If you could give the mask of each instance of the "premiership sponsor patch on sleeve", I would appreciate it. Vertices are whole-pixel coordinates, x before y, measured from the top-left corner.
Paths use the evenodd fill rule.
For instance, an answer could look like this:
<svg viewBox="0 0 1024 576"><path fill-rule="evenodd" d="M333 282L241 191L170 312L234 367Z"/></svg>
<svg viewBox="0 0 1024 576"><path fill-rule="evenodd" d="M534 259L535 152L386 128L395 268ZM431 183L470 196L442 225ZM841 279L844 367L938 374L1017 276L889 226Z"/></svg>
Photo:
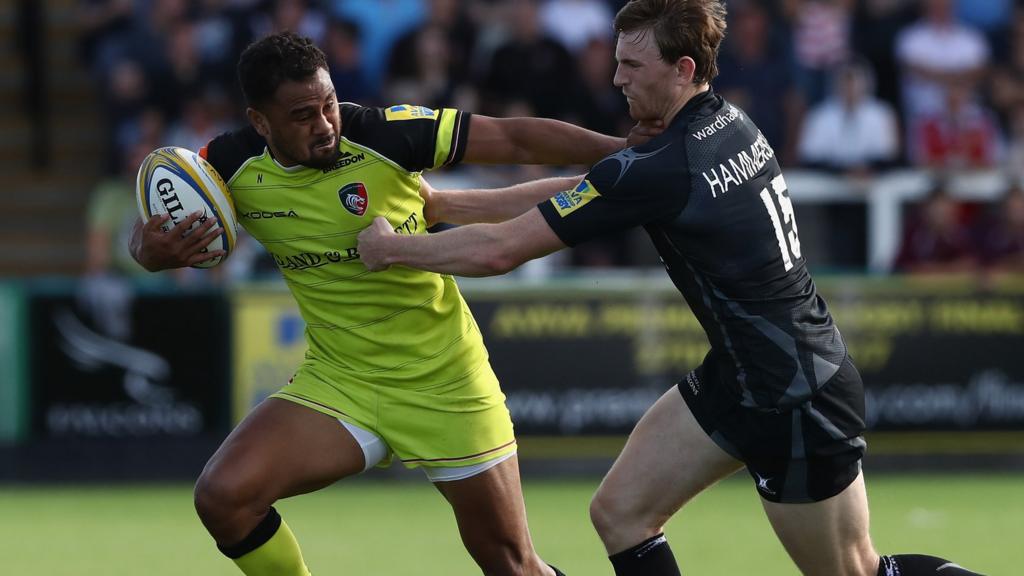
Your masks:
<svg viewBox="0 0 1024 576"><path fill-rule="evenodd" d="M422 106L402 105L396 105L385 109L385 117L387 121L397 121L423 119L434 119L439 115L437 111L427 107Z"/></svg>
<svg viewBox="0 0 1024 576"><path fill-rule="evenodd" d="M561 192L551 198L551 202L554 206L561 217L565 217L600 195L598 191L594 188L588 180L584 180L571 190Z"/></svg>

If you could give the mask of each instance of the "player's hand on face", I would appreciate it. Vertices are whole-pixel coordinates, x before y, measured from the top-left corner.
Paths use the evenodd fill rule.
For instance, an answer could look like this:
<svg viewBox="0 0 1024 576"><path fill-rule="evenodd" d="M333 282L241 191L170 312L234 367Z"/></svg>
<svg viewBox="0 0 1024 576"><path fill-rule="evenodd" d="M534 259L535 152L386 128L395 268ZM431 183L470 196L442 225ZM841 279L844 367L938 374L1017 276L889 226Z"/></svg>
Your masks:
<svg viewBox="0 0 1024 576"><path fill-rule="evenodd" d="M161 228L171 217L167 214L154 216L141 227L141 240L138 251L138 260L143 267L152 272L168 269L191 266L226 254L223 250L203 251L207 244L224 230L218 226L215 218L208 218L194 230L187 232L202 216L202 212L195 212L166 232Z"/></svg>
<svg viewBox="0 0 1024 576"><path fill-rule="evenodd" d="M386 246L386 239L397 234L385 217L376 217L371 224L360 233L357 240L358 244L357 250L364 265L371 271L380 271L385 270L390 266L386 262L387 251Z"/></svg>
<svg viewBox="0 0 1024 576"><path fill-rule="evenodd" d="M634 125L627 136L626 142L629 147L637 146L643 144L664 131L664 124L662 120L658 119L652 120L641 120Z"/></svg>

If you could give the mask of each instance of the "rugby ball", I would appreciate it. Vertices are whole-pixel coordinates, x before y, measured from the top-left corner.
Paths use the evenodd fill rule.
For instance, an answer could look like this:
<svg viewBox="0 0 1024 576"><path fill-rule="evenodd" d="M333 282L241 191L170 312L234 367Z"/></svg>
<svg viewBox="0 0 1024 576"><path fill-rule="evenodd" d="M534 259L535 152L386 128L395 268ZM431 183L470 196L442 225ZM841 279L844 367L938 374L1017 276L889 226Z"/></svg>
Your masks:
<svg viewBox="0 0 1024 576"><path fill-rule="evenodd" d="M185 234L197 228L210 217L216 217L219 225L224 231L203 248L204 252L214 250L225 250L225 255L194 265L199 268L212 268L228 257L234 248L237 237L237 218L229 190L221 177L209 163L195 152L179 147L164 147L153 151L144 159L139 169L137 180L137 201L141 217L146 221L155 215L170 214L171 218L162 227L167 232L194 212L200 211L204 214Z"/></svg>

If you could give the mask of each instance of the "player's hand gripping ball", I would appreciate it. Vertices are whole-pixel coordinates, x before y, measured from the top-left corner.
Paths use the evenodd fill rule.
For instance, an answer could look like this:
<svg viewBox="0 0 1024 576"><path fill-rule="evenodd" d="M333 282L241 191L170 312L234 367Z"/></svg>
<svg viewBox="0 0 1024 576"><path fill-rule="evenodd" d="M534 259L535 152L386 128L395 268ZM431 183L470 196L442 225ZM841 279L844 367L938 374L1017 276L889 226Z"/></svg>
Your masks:
<svg viewBox="0 0 1024 576"><path fill-rule="evenodd" d="M197 211L203 215L186 231L186 235L196 229L210 217L215 217L223 232L214 236L201 252L223 250L226 254L198 263L194 267L211 268L225 260L233 249L237 238L237 219L230 193L222 178L207 161L194 152L180 147L164 147L153 151L142 161L137 178L137 199L139 211L144 222L148 222L153 216L168 214L171 218L161 226L165 233Z"/></svg>

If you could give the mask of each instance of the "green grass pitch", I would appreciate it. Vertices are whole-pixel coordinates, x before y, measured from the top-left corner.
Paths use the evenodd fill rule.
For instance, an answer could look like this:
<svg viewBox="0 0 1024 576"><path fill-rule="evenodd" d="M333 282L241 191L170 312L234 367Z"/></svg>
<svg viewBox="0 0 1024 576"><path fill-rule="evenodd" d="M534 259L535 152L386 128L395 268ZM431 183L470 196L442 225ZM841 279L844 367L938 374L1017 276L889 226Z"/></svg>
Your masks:
<svg viewBox="0 0 1024 576"><path fill-rule="evenodd" d="M241 573L217 552L192 511L190 486L45 487L0 486L0 573L15 575L76 576L237 576ZM300 540L314 576L353 575L467 575L480 574L462 548L447 504L427 482L373 482L369 477L282 502L279 507ZM1008 475L868 475L874 541L881 551L927 553L944 556L991 576L1020 574L1024 560L1024 477ZM750 482L737 476L701 495L669 524L667 531L685 575L791 575L797 572L772 534ZM524 485L533 538L542 556L573 576L608 576L613 574L587 518L587 506L597 481L530 481Z"/></svg>

